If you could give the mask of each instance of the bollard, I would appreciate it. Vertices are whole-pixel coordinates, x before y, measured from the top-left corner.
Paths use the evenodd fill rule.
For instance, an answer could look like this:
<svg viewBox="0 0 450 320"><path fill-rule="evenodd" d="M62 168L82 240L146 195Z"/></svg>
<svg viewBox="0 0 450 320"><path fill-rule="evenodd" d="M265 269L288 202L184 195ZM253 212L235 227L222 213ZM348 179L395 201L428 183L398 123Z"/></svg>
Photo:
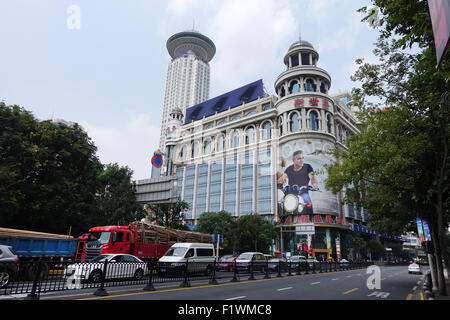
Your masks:
<svg viewBox="0 0 450 320"><path fill-rule="evenodd" d="M307 262L304 263L305 267L305 274L309 274L309 263Z"/></svg>
<svg viewBox="0 0 450 320"><path fill-rule="evenodd" d="M289 261L288 268L288 276L292 276L291 269L291 263L293 262Z"/></svg>
<svg viewBox="0 0 450 320"><path fill-rule="evenodd" d="M189 259L186 259L185 267L184 278L183 282L180 285L180 287L190 287L191 285L188 279L188 269Z"/></svg>
<svg viewBox="0 0 450 320"><path fill-rule="evenodd" d="M322 261L319 261L319 273L322 273Z"/></svg>
<svg viewBox="0 0 450 320"><path fill-rule="evenodd" d="M296 275L301 275L300 262L296 262L296 271L297 269Z"/></svg>
<svg viewBox="0 0 450 320"><path fill-rule="evenodd" d="M249 265L250 271L249 269L250 273L250 278L249 276L248 280L255 280L254 275L254 261L252 257L252 260L250 262L250 267Z"/></svg>
<svg viewBox="0 0 450 320"><path fill-rule="evenodd" d="M39 282L42 269L42 263L41 259L39 259L37 271L34 278L33 283L32 290L30 294L29 293L25 299L26 300L39 300L39 294L36 294L38 282Z"/></svg>
<svg viewBox="0 0 450 320"><path fill-rule="evenodd" d="M210 279L209 284L217 285L218 283L215 276L216 272L216 259L214 259L214 263L213 270L212 279Z"/></svg>
<svg viewBox="0 0 450 320"><path fill-rule="evenodd" d="M272 278L270 276L269 267L268 260L266 260L265 276L264 279L268 279Z"/></svg>
<svg viewBox="0 0 450 320"><path fill-rule="evenodd" d="M155 291L155 289L152 283L153 269L153 262L152 260L149 264L149 280L147 284L143 289L143 291Z"/></svg>
<svg viewBox="0 0 450 320"><path fill-rule="evenodd" d="M230 282L240 282L240 281L237 277L237 263L235 258L234 263L233 277Z"/></svg>
<svg viewBox="0 0 450 320"><path fill-rule="evenodd" d="M277 277L282 277L281 272L281 258L278 263L278 272Z"/></svg>
<svg viewBox="0 0 450 320"><path fill-rule="evenodd" d="M315 274L316 274L315 265L316 265L314 260L312 263L312 273Z"/></svg>
<svg viewBox="0 0 450 320"><path fill-rule="evenodd" d="M105 279L107 270L108 260L105 260L103 268L103 270L101 278L101 283L100 288L95 291L94 294L94 295L99 296L107 296L109 295L104 287Z"/></svg>

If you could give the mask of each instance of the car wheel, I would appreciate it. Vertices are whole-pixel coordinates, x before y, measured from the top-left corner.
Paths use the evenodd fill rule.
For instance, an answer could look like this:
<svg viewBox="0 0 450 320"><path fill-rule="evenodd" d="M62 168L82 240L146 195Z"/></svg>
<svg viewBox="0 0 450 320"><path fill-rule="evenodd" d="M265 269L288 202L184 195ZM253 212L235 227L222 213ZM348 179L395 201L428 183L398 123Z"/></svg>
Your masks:
<svg viewBox="0 0 450 320"><path fill-rule="evenodd" d="M6 288L8 284L11 280L12 276L10 272L8 271L0 271L0 288Z"/></svg>
<svg viewBox="0 0 450 320"><path fill-rule="evenodd" d="M93 283L96 283L101 282L102 276L102 271L100 270L93 270L89 277L89 281Z"/></svg>
<svg viewBox="0 0 450 320"><path fill-rule="evenodd" d="M143 279L144 273L142 269L137 269L139 270L136 270L134 274L134 278L135 280L139 280Z"/></svg>

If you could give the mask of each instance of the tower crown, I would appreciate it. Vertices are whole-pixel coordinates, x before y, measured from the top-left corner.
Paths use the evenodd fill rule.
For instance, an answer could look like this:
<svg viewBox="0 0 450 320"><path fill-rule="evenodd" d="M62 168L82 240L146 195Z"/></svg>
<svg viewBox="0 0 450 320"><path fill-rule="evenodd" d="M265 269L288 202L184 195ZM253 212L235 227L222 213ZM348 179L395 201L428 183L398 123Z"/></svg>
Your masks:
<svg viewBox="0 0 450 320"><path fill-rule="evenodd" d="M192 30L193 31L186 31L175 34L168 39L166 44L168 51L172 58L176 58L182 56L191 49L195 54L206 62L211 61L215 54L216 50L215 45L212 40L200 33Z"/></svg>

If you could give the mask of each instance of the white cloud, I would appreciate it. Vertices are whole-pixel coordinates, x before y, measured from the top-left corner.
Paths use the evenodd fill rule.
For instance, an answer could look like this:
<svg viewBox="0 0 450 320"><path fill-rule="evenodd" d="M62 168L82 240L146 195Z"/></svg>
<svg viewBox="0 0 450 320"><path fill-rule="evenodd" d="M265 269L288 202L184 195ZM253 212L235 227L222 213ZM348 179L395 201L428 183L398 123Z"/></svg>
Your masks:
<svg viewBox="0 0 450 320"><path fill-rule="evenodd" d="M86 122L81 124L85 129L94 142L98 149L97 155L103 164L115 163L116 162L121 166L127 166L134 171L133 179L137 180L149 178L151 173L151 158L154 152L158 147L160 131L158 126L151 124L151 117L147 114L130 114L128 120L121 129L108 127L99 126L95 124Z"/></svg>

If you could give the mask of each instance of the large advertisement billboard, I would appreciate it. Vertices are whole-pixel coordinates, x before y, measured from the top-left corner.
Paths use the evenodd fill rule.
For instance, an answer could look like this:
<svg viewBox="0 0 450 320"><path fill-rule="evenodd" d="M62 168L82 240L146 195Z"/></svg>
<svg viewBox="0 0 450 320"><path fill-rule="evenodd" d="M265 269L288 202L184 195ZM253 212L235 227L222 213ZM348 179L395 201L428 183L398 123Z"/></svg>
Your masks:
<svg viewBox="0 0 450 320"><path fill-rule="evenodd" d="M339 197L331 192L325 189L325 181L327 174L325 167L333 162L333 159L327 152L334 148L331 143L321 139L299 139L280 144L277 172L278 216L280 217L292 215L295 216L320 214L338 216L339 214ZM292 222L307 222L296 219L292 219Z"/></svg>

